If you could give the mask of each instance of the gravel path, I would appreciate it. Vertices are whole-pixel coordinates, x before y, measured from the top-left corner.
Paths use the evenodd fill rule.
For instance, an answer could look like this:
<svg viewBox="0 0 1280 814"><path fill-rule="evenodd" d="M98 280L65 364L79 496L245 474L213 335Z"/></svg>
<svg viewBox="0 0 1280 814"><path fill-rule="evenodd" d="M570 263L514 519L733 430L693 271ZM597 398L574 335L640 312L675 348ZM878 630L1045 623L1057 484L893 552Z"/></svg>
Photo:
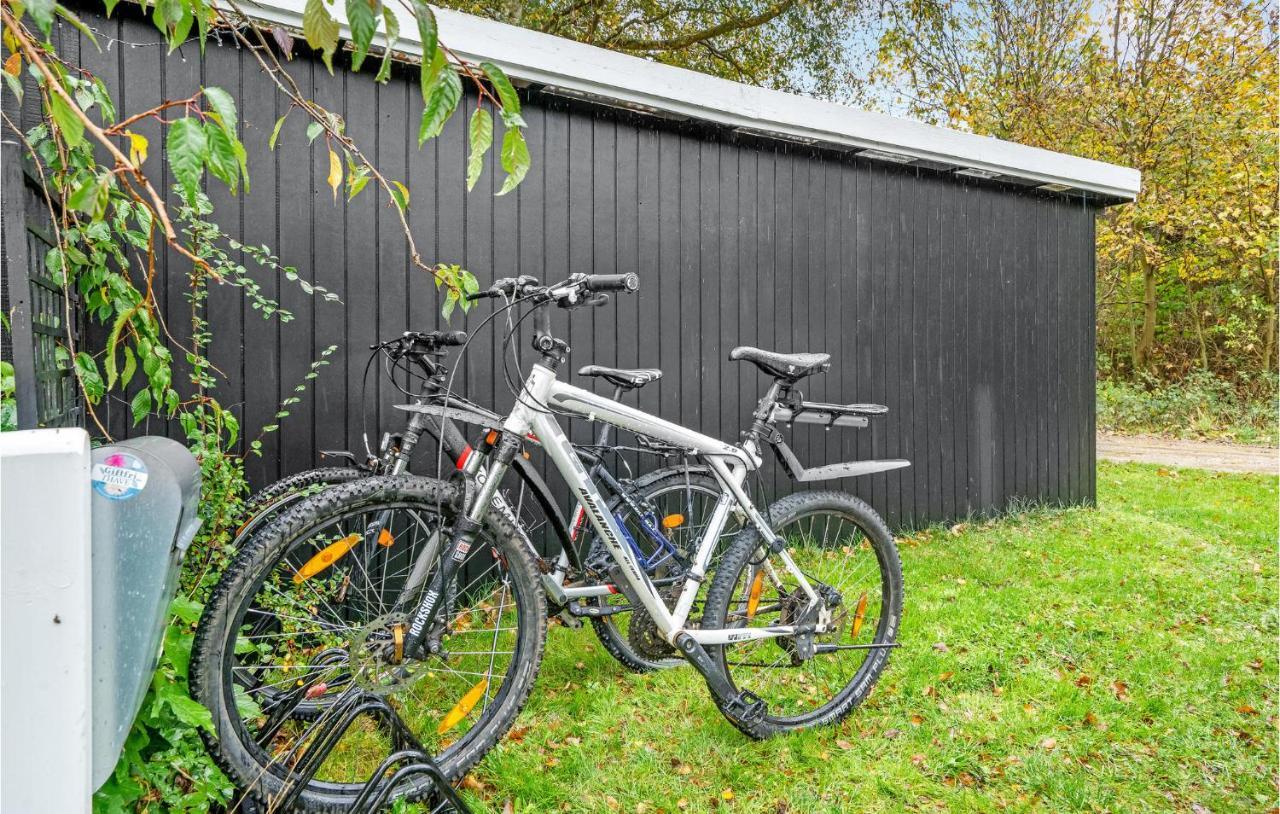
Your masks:
<svg viewBox="0 0 1280 814"><path fill-rule="evenodd" d="M1097 437L1097 452L1100 459L1113 461L1149 463L1184 468L1195 468L1218 471L1280 474L1280 448L1173 439L1145 436L1122 436L1099 433Z"/></svg>

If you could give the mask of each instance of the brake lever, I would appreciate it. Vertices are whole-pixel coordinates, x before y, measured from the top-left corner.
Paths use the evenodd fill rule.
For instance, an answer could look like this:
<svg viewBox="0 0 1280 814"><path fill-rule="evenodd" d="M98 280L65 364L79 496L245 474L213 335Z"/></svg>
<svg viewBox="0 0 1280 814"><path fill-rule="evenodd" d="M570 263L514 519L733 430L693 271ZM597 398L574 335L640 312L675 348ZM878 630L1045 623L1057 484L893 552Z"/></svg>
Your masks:
<svg viewBox="0 0 1280 814"><path fill-rule="evenodd" d="M601 307L607 305L610 301L610 294L603 292L597 292L585 301L585 304L594 307Z"/></svg>

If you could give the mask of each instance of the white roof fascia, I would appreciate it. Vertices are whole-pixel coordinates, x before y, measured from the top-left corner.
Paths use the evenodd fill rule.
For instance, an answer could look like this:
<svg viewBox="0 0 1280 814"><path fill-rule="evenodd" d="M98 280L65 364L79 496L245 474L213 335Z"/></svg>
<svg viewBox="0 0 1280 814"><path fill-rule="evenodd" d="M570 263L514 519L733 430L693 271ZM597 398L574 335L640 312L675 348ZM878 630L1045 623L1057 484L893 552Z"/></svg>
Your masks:
<svg viewBox="0 0 1280 814"><path fill-rule="evenodd" d="M914 158L988 171L1044 184L1056 184L1124 200L1134 200L1140 190L1140 172L1130 168L922 123L785 92L751 86L454 11L436 8L440 40L459 56L472 61L492 61L517 80L544 85L576 95L677 116L703 120L785 138L901 154ZM241 6L255 17L301 31L304 0L250 0ZM389 2L399 21L401 33L394 50L412 56L421 56L416 23L401 3ZM337 3L330 10L339 21L344 39L349 37L344 9ZM374 44L386 45L380 33Z"/></svg>

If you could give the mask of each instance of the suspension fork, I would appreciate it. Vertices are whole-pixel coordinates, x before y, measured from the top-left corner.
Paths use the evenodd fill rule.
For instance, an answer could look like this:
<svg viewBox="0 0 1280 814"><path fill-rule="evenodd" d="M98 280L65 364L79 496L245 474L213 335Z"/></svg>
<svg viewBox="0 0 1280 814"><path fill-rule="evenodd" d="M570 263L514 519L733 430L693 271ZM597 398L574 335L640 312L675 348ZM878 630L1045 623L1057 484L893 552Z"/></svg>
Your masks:
<svg viewBox="0 0 1280 814"><path fill-rule="evenodd" d="M479 535L484 519L490 508L499 484L518 452L521 440L505 432L499 439L487 479L481 485L474 499L459 516L450 532L449 540L443 547L440 565L432 576L425 593L413 613L404 644L404 651L411 654L417 653L424 641L430 625L438 615L446 588L456 576Z"/></svg>

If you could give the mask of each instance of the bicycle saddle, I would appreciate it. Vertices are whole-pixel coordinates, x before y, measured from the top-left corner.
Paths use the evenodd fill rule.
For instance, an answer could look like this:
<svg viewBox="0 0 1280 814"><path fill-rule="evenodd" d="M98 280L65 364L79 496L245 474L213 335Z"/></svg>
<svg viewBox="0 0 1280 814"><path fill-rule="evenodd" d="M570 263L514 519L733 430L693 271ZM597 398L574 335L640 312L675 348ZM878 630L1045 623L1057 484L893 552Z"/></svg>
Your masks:
<svg viewBox="0 0 1280 814"><path fill-rule="evenodd" d="M750 361L763 371L775 377L793 382L811 374L824 371L829 367L830 355L826 353L799 353L789 354L767 351L747 346L738 346L731 351L729 358L735 361L741 360Z"/></svg>
<svg viewBox="0 0 1280 814"><path fill-rule="evenodd" d="M578 372L579 375L590 377L600 377L618 386L630 389L641 387L650 382L660 379L663 375L661 369L624 369L593 365L583 366Z"/></svg>

